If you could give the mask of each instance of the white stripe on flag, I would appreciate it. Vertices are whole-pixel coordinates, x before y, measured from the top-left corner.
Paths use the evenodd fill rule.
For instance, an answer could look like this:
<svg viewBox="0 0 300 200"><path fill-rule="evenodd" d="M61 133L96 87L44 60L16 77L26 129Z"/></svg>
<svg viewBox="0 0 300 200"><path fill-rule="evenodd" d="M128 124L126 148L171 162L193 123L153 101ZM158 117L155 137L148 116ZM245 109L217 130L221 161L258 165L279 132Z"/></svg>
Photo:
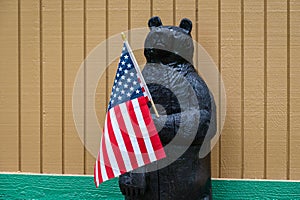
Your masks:
<svg viewBox="0 0 300 200"><path fill-rule="evenodd" d="M102 143L101 141L100 148L100 152L99 150L100 154L100 169L103 182L107 180L108 180L107 171L106 173L105 165L103 157L103 148ZM102 140L104 139L104 135L102 135Z"/></svg>
<svg viewBox="0 0 300 200"><path fill-rule="evenodd" d="M133 169L131 165L130 159L128 153L123 139L122 134L118 125L118 122L116 117L114 108L113 107L110 111L110 115L112 127L118 144L120 151L122 155L122 158L124 162L126 169L126 171L131 171ZM125 128L124 126L123 128Z"/></svg>
<svg viewBox="0 0 300 200"><path fill-rule="evenodd" d="M141 132L142 132L143 138L144 139L148 154L149 154L150 161L152 162L157 160L153 149L151 141L149 136L147 127L144 121L144 119L142 113L140 109L140 105L139 104L138 99L133 99L132 102L136 117L137 117L137 121L138 121Z"/></svg>
<svg viewBox="0 0 300 200"><path fill-rule="evenodd" d="M107 125L107 121L106 120L105 125L104 136L107 153L107 157L108 156L110 162L110 166L112 169L115 177L121 174L119 168L113 149L111 145L111 142L109 136ZM107 165L108 165L108 163L104 163Z"/></svg>
<svg viewBox="0 0 300 200"><path fill-rule="evenodd" d="M123 117L126 128L128 132L129 138L130 136L131 143L133 147L135 156L137 160L138 166L140 166L144 165L144 163L141 151L140 150L138 142L136 137L135 132L131 123L127 108L125 103L123 103L119 105L121 112L121 113Z"/></svg>
<svg viewBox="0 0 300 200"><path fill-rule="evenodd" d="M98 167L98 161L100 158L99 157L99 153L101 152L99 152L96 160L95 169L96 167L95 172L95 174L96 178L95 176L96 180L96 185L98 188L99 184L99 178L98 169L99 165Z"/></svg>

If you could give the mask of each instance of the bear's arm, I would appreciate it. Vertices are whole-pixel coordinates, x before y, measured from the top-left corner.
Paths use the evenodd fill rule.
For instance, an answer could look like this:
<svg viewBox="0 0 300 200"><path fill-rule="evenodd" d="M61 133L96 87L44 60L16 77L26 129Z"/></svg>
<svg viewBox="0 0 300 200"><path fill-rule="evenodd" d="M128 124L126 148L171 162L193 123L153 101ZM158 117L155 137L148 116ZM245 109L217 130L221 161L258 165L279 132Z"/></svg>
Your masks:
<svg viewBox="0 0 300 200"><path fill-rule="evenodd" d="M164 145L169 143L177 135L179 139L175 143L190 144L193 142L193 144L200 144L205 136L209 126L210 122L210 113L206 110L189 109L183 112L169 115L162 115L158 118L156 115L152 115L153 120L159 132L160 139Z"/></svg>
<svg viewBox="0 0 300 200"><path fill-rule="evenodd" d="M193 144L201 144L206 134L210 124L212 111L211 108L213 98L210 94L209 90L207 86L201 77L199 77L197 73L193 71L189 73L185 76L186 79L192 86L198 101L198 107L191 107L179 113L175 113L167 115L163 115L159 117L152 115L152 117L157 128L158 129L161 140L164 145L168 143L178 134L179 138L178 139L186 144L188 142L189 144L192 139Z"/></svg>

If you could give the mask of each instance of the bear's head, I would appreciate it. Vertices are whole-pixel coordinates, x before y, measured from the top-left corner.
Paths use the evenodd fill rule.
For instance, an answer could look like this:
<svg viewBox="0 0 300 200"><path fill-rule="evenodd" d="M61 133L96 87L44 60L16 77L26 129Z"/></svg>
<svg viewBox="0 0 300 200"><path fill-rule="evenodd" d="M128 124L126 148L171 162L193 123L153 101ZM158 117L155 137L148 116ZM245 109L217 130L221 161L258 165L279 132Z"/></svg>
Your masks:
<svg viewBox="0 0 300 200"><path fill-rule="evenodd" d="M193 41L191 36L192 24L191 20L186 18L182 19L179 26L163 26L160 18L156 16L149 19L148 24L150 31L147 36L145 42L144 54L146 58L148 63L156 63L171 64L188 62L192 64L194 48Z"/></svg>

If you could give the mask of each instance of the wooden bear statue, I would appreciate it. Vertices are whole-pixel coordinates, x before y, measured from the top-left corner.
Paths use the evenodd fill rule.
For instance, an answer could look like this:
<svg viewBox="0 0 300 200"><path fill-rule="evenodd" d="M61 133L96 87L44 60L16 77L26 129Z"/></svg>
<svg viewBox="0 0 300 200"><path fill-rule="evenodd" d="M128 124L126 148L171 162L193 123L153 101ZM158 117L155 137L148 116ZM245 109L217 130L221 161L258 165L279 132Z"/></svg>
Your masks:
<svg viewBox="0 0 300 200"><path fill-rule="evenodd" d="M119 182L120 189L126 200L189 200L212 199L211 188L211 174L210 153L203 158L199 158L199 152L210 125L215 125L215 123L211 123L211 119L214 103L213 98L205 82L198 74L194 68L193 63L193 56L194 50L193 41L191 36L192 22L188 19L182 19L179 27L175 26L163 26L159 17L152 17L148 23L150 30L145 41L144 54L147 60L147 62L143 70L144 77L153 99L158 108L161 116L157 118L153 113L152 116L160 137L162 143L166 149L167 158L151 164L151 171L148 166L138 169L139 173L134 171L120 175ZM183 152L175 161L171 161L172 154L181 151ZM160 165L161 161L167 163L167 166ZM154 165L157 169L153 170Z"/></svg>

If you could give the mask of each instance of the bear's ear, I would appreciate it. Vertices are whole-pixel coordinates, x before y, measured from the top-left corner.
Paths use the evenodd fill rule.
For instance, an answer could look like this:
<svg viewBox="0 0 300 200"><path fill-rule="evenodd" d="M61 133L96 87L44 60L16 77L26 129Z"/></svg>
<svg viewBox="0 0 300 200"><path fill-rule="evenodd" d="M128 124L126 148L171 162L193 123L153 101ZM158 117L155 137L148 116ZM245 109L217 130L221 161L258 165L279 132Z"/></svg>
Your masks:
<svg viewBox="0 0 300 200"><path fill-rule="evenodd" d="M185 30L186 30L187 33L190 34L192 30L192 21L186 18L183 18L180 23L179 27Z"/></svg>
<svg viewBox="0 0 300 200"><path fill-rule="evenodd" d="M157 16L153 16L155 17L150 18L148 22L148 26L149 28L154 27L158 27L162 25L161 19Z"/></svg>

